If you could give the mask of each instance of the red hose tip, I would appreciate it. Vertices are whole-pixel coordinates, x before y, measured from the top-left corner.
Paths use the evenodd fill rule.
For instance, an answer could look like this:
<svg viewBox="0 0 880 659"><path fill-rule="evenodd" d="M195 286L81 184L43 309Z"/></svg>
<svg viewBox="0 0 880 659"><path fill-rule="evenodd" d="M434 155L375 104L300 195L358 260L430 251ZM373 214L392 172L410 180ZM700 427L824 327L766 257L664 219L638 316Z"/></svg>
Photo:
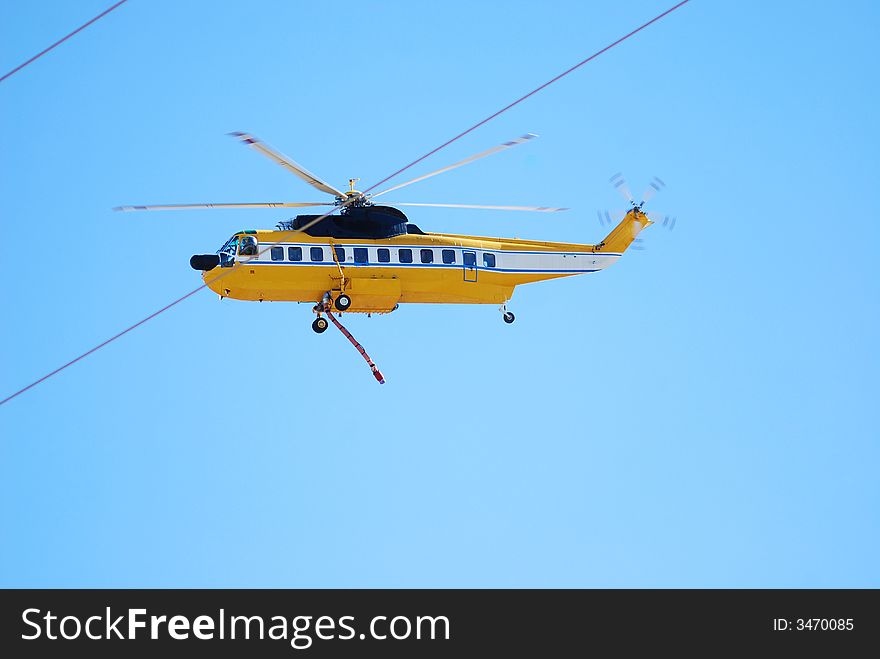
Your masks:
<svg viewBox="0 0 880 659"><path fill-rule="evenodd" d="M385 380L383 375L382 374L378 369L374 367L372 371L375 378L380 384L385 384Z"/></svg>

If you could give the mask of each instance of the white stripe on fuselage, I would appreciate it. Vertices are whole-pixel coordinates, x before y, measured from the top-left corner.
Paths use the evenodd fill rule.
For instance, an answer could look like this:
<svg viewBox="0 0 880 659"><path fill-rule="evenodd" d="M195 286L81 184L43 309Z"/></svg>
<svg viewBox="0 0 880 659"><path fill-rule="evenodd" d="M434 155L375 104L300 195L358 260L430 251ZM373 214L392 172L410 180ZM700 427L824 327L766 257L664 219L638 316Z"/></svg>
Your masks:
<svg viewBox="0 0 880 659"><path fill-rule="evenodd" d="M345 250L345 260L339 263L345 267L410 267L433 268L464 268L463 251L476 253L476 268L482 270L521 273L579 273L592 272L607 268L620 257L620 253L567 252L520 251L484 249L454 246L396 245L381 246L373 244L335 244L333 248ZM330 252L330 244L284 242L272 246L283 248L283 260L271 260L271 249L266 250L257 259L247 262L256 265L280 265L318 266L336 265ZM354 258L354 248L365 248L368 252L368 263L355 263ZM302 251L302 261L289 261L287 247L300 247ZM413 259L411 263L399 262L398 253L399 249L411 249ZM323 261L311 261L309 250L313 247L323 247ZM421 263L421 249L431 249L433 253L433 263ZM442 254L443 250L452 250L455 254L455 262L450 264L443 263ZM391 262L379 262L378 249L389 249ZM495 267L490 267L485 264L483 254L495 254ZM266 249L265 245L260 245L260 251Z"/></svg>

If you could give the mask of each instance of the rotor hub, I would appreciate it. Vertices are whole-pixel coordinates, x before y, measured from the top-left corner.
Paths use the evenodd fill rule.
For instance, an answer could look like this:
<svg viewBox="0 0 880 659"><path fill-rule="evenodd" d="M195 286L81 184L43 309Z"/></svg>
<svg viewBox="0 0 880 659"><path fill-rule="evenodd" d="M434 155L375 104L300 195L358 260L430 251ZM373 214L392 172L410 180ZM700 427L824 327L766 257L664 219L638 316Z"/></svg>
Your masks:
<svg viewBox="0 0 880 659"><path fill-rule="evenodd" d="M341 211L342 215L346 213L349 208L361 208L373 205L363 193L355 189L355 185L359 178L351 178L349 181L350 190L344 192L344 195L336 197L337 205L344 205Z"/></svg>

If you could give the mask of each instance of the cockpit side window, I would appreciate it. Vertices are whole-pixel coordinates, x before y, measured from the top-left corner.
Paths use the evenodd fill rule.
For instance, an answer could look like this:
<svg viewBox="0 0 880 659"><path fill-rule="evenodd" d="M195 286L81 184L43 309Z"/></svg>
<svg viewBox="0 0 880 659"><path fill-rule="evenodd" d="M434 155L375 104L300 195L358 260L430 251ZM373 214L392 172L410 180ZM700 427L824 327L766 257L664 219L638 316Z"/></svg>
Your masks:
<svg viewBox="0 0 880 659"><path fill-rule="evenodd" d="M258 244L255 236L248 235L246 236L242 236L239 242L239 256L254 256L258 254L257 246Z"/></svg>

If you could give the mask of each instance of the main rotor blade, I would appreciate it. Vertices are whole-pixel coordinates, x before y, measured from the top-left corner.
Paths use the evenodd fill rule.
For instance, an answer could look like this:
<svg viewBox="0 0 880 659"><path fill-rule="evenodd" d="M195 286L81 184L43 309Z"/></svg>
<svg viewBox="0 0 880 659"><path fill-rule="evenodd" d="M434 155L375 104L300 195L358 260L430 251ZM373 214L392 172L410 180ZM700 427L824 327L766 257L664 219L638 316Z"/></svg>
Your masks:
<svg viewBox="0 0 880 659"><path fill-rule="evenodd" d="M253 203L222 203L149 205L127 206L116 207L112 210L121 212L142 211L186 210L197 209L232 209L255 208L294 208L318 206L333 206L336 204L321 202L279 202L275 203L269 202L257 202Z"/></svg>
<svg viewBox="0 0 880 659"><path fill-rule="evenodd" d="M470 163L482 158L524 143L539 136L529 133L514 140L509 141L474 155L448 166L392 187L385 190L369 196L369 198L374 198L423 180L454 169Z"/></svg>
<svg viewBox="0 0 880 659"><path fill-rule="evenodd" d="M244 144L250 146L267 156L286 169L319 190L338 197L345 197L344 193L316 177L294 161L269 147L254 136L241 132L233 132L229 134L240 140Z"/></svg>
<svg viewBox="0 0 880 659"><path fill-rule="evenodd" d="M456 204L434 203L396 203L388 202L389 206L433 207L450 208L475 209L503 210L510 211L556 212L570 210L566 208L529 206L490 205Z"/></svg>

